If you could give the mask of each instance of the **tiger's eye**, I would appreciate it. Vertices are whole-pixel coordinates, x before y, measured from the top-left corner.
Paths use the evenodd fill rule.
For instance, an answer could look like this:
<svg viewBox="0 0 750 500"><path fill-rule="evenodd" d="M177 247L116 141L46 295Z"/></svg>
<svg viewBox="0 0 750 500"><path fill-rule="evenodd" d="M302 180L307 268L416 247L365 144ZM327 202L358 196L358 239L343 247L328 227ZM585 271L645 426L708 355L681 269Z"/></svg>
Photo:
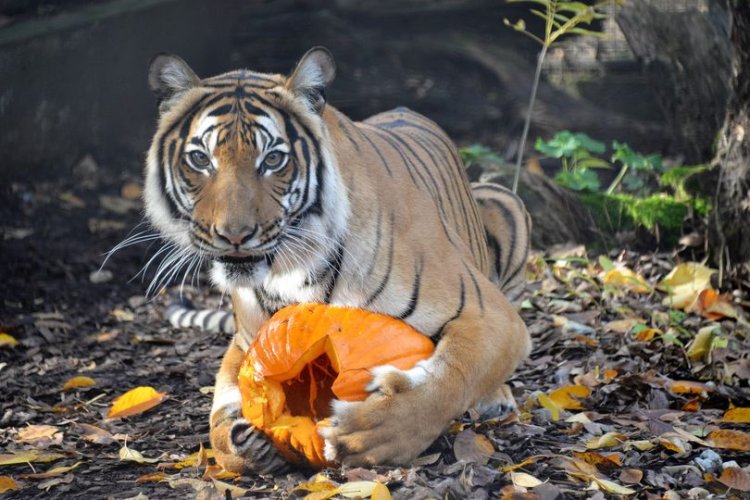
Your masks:
<svg viewBox="0 0 750 500"><path fill-rule="evenodd" d="M266 155L263 161L263 166L267 169L272 170L281 167L283 163L285 158L285 154L281 152L277 151L272 151Z"/></svg>
<svg viewBox="0 0 750 500"><path fill-rule="evenodd" d="M189 153L190 161L195 168L207 168L210 164L210 160L208 156L201 151L196 150Z"/></svg>

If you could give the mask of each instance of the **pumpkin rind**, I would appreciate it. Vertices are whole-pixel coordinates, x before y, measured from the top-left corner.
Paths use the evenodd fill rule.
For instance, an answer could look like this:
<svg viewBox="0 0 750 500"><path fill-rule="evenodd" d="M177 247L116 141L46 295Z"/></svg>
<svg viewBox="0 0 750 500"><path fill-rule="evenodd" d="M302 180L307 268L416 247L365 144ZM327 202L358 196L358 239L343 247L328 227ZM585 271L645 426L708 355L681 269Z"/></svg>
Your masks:
<svg viewBox="0 0 750 500"><path fill-rule="evenodd" d="M360 401L368 397L365 387L371 378L371 369L381 365L391 365L401 369L409 369L432 354L434 346L431 340L400 320L361 309L307 303L289 306L280 310L262 326L246 354L239 376L243 416L268 436L287 459L295 463L306 463L317 468L330 465L323 456L323 441L317 431L318 426L325 424L321 415L305 416L291 415L286 407L285 387L300 376L307 366L311 385L315 383L314 368L307 365L322 356L327 356L332 369L338 373L331 388L336 398L348 401Z"/></svg>

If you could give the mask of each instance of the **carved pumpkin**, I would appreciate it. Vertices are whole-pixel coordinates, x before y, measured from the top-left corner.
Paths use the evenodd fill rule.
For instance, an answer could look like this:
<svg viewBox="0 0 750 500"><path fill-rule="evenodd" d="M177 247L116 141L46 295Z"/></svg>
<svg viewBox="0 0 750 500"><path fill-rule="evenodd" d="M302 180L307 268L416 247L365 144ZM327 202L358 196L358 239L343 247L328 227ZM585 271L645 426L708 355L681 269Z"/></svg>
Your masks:
<svg viewBox="0 0 750 500"><path fill-rule="evenodd" d="M269 437L286 458L292 462L318 468L330 465L323 456L324 443L317 430L330 415L331 400L361 401L368 397L365 387L371 379L370 369L382 365L391 365L401 369L409 369L432 354L434 346L431 340L400 320L360 309L306 303L283 308L262 326L247 352L239 373L239 385L242 396L242 411L245 418Z"/></svg>

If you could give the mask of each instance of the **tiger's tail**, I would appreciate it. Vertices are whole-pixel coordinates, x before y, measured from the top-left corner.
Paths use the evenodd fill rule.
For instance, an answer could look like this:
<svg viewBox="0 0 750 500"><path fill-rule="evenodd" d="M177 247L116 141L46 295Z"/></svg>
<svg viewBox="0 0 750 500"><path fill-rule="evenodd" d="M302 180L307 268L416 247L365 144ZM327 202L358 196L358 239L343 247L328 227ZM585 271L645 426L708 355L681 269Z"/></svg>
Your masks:
<svg viewBox="0 0 750 500"><path fill-rule="evenodd" d="M234 318L232 312L215 309L196 309L190 301L181 297L180 299L171 303L166 309L165 316L172 326L179 328L196 328L203 331L211 333L218 333L233 334L235 330Z"/></svg>
<svg viewBox="0 0 750 500"><path fill-rule="evenodd" d="M486 232L490 263L490 278L511 302L516 302L524 289L526 263L530 249L531 227L531 219L521 199L510 190L498 184L490 182L472 183L472 193L478 205L481 218Z"/></svg>

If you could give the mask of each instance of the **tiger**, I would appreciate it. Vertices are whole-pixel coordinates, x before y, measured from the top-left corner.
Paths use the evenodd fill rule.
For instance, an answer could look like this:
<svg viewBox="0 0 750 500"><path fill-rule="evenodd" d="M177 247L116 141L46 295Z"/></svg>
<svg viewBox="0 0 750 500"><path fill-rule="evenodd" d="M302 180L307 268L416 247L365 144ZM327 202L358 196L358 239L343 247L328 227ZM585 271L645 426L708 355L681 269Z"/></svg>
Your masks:
<svg viewBox="0 0 750 500"><path fill-rule="evenodd" d="M374 369L364 402L333 401L330 410L330 425L321 431L326 459L344 465L407 464L429 447L455 418L472 408L488 418L508 411L515 403L506 381L531 350L530 337L513 301L523 288L531 222L521 200L509 190L495 183L469 183L456 147L438 124L402 106L356 123L328 103L326 93L336 74L334 58L328 49L318 46L305 53L289 76L241 69L202 79L177 55L158 54L149 65L148 82L158 101L158 126L145 159L144 208L149 223L173 246L211 263L210 277L215 286L232 298L234 333L216 376L209 431L217 462L230 472L268 474L288 466L267 439L242 417L238 373L244 355L262 323L288 304L313 302L367 309L400 319L436 342L435 353L408 371L385 365Z"/></svg>

